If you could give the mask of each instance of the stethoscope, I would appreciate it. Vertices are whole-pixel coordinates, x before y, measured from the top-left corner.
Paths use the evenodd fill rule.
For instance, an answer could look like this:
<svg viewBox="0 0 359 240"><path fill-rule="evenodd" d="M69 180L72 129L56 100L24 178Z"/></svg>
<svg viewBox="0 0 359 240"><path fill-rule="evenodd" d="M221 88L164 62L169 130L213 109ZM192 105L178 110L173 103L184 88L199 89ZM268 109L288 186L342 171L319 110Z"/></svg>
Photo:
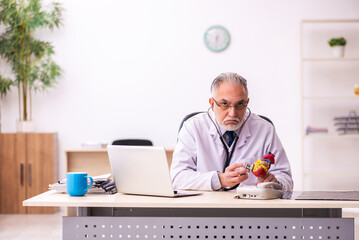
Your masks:
<svg viewBox="0 0 359 240"><path fill-rule="evenodd" d="M224 167L223 172L225 172L225 169L228 167L234 152L235 148L236 145L240 135L243 128L243 127L249 118L251 114L251 112L250 108L246 107L249 111L249 113L242 125L240 127L238 134L232 144L232 150L233 151L229 152L229 149L218 128L216 124L212 118L209 113L209 110L213 107L211 107L207 110L207 114L211 121L215 127L221 141L224 147L226 154L226 162ZM239 184L236 185L232 187L227 187L223 188L224 191L228 191L237 188Z"/></svg>

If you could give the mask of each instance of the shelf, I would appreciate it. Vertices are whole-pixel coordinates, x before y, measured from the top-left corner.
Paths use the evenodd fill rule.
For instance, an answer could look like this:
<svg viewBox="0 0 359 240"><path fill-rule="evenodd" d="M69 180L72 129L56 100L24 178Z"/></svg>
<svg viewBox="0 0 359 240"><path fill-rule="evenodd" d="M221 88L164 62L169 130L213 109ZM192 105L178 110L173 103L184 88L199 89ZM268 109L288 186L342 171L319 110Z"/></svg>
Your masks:
<svg viewBox="0 0 359 240"><path fill-rule="evenodd" d="M302 20L302 23L306 24L307 23L311 24L312 23L359 23L359 19L309 19L307 20Z"/></svg>
<svg viewBox="0 0 359 240"><path fill-rule="evenodd" d="M307 176L325 176L325 177L329 176L333 176L333 175L337 176L343 174L347 176L352 176L356 177L358 176L358 172L353 172L355 171L351 172L350 171L346 172L336 172L332 171L334 172L305 172L304 175Z"/></svg>
<svg viewBox="0 0 359 240"><path fill-rule="evenodd" d="M308 97L303 97L303 100L359 100L359 96L306 96Z"/></svg>
<svg viewBox="0 0 359 240"><path fill-rule="evenodd" d="M326 134L318 133L314 133L312 134L308 134L310 135L304 134L303 137L305 139L317 138L321 139L326 138L341 139L339 138L344 139L348 138L355 139L359 139L359 134L346 134L340 135L336 133L330 133Z"/></svg>
<svg viewBox="0 0 359 240"><path fill-rule="evenodd" d="M336 62L353 61L358 61L359 63L359 58L303 58L302 61L305 62L331 62L329 61Z"/></svg>
<svg viewBox="0 0 359 240"><path fill-rule="evenodd" d="M326 189L358 188L359 182L358 173L354 167L358 156L359 133L353 131L348 134L340 134L333 118L344 115L355 109L358 113L359 96L355 96L355 87L359 82L359 46L355 44L358 40L359 19L309 19L301 21L300 37L301 49L300 53L301 89L301 101L302 165L302 190L313 189L317 190ZM345 48L345 57L334 57L327 41L335 36L344 36L349 44ZM328 133L314 133L306 134L306 129L309 125L315 128L328 128Z"/></svg>

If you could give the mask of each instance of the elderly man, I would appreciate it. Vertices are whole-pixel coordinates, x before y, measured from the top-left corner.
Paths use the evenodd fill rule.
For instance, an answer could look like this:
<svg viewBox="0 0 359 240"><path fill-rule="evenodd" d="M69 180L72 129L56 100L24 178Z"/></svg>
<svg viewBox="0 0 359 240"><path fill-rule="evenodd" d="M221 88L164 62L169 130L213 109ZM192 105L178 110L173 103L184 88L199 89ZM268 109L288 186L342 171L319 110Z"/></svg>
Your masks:
<svg viewBox="0 0 359 240"><path fill-rule="evenodd" d="M282 185L284 190L292 190L293 186L290 165L285 152L272 124L250 111L247 106L249 102L247 84L247 80L235 73L222 73L212 81L211 90L212 96L209 100L210 107L207 112L196 115L185 121L179 133L178 142L173 155L173 161L171 167L171 176L175 189L212 190L225 190L232 189L239 185L253 185L263 182L276 182ZM253 164L269 151L275 155L275 164L272 165L267 174L259 178L250 173L244 164Z"/></svg>

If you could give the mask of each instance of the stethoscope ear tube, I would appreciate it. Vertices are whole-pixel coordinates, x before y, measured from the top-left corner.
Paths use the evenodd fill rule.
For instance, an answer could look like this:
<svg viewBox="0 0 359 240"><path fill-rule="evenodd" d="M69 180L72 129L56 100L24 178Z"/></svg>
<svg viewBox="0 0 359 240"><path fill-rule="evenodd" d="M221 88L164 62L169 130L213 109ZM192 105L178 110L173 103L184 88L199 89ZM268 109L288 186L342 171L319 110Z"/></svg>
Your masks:
<svg viewBox="0 0 359 240"><path fill-rule="evenodd" d="M232 149L231 153L229 153L229 149L226 144L216 124L212 118L209 113L209 110L213 107L211 107L207 110L207 114L211 121L215 127L221 141L224 147L226 154L226 160L225 165L223 169L223 172L225 172L225 170L229 165L232 157L240 134L243 128L243 127L249 118L251 114L251 110L247 107L247 108L249 111L249 113L245 120L241 126L239 130L238 134L235 139L232 145L233 146ZM236 185L232 187L227 187L223 188L224 191L228 191L237 188L239 184Z"/></svg>

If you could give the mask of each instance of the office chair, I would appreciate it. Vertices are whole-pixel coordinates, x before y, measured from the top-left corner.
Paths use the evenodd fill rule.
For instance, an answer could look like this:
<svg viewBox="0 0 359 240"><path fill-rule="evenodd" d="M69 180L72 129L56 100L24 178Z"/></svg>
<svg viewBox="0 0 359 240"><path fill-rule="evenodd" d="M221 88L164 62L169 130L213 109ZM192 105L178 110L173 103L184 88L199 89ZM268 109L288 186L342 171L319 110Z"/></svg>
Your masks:
<svg viewBox="0 0 359 240"><path fill-rule="evenodd" d="M274 126L273 122L268 118L262 115L258 115L258 116L272 124Z"/></svg>
<svg viewBox="0 0 359 240"><path fill-rule="evenodd" d="M189 114L184 117L180 125L179 130L180 131L185 121L194 116L201 113L206 113L202 111L203 112L194 112ZM272 124L274 126L273 122L268 118L262 115L258 115L258 116Z"/></svg>
<svg viewBox="0 0 359 240"><path fill-rule="evenodd" d="M189 114L185 116L181 122L179 129L179 131L180 131L185 121L194 116L201 113L206 113L203 111L199 112L194 112Z"/></svg>
<svg viewBox="0 0 359 240"><path fill-rule="evenodd" d="M144 139L121 139L117 140L114 140L112 143L112 145L118 145L135 146L153 146L153 145L152 141Z"/></svg>

